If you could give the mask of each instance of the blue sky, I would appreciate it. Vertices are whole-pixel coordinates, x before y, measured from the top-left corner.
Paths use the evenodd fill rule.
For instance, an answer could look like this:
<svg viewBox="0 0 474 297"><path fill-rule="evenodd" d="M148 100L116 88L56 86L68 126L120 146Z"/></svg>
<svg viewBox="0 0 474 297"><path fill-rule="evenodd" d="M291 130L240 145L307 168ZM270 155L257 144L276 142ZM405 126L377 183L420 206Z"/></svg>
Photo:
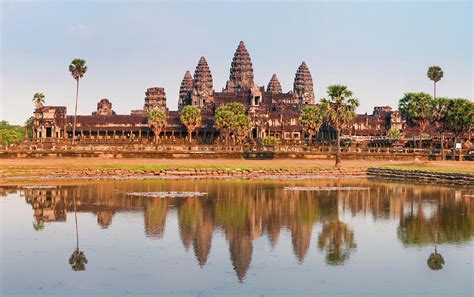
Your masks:
<svg viewBox="0 0 474 297"><path fill-rule="evenodd" d="M266 85L273 73L277 74L285 92L291 90L295 72L301 61L306 61L313 75L316 98L322 98L328 85L339 83L348 85L361 102L359 113L370 112L375 105L389 105L396 107L398 100L406 91L419 91L432 92L432 84L425 75L429 65L440 65L446 75L438 85L437 93L441 96L472 98L473 90L473 5L472 1L370 2L225 2L167 2L55 1L47 2L1 1L1 93L0 118L15 123L23 123L33 112L32 95L39 90L45 94L47 105L65 105L72 114L74 105L75 83L68 71L68 65L73 58L80 57L86 59L89 70L81 82L79 114L91 114L100 98L110 98L117 113L128 114L131 109L143 108L145 89L156 86L165 87L170 110L176 110L180 82L186 70L193 72L200 56L205 56L210 66L216 90L221 90L228 78L231 59L240 40L244 40L252 58L256 84Z"/></svg>

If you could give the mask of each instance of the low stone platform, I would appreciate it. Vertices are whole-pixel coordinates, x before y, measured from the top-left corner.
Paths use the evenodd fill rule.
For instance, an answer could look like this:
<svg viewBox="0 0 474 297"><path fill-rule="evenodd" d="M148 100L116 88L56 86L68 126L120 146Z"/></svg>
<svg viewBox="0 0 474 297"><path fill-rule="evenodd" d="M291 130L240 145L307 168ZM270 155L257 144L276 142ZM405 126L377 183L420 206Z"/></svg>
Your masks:
<svg viewBox="0 0 474 297"><path fill-rule="evenodd" d="M412 170L381 168L368 168L367 173L368 177L387 178L399 180L403 180L420 181L433 183L440 182L446 184L454 184L472 186L474 187L474 174L460 173L434 172L430 171L418 170Z"/></svg>

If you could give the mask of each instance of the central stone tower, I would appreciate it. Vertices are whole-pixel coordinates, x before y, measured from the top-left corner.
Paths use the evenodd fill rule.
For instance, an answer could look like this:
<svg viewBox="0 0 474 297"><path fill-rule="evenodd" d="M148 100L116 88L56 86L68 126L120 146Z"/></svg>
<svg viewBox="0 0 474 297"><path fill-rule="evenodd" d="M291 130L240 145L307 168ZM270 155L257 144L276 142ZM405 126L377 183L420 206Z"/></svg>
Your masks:
<svg viewBox="0 0 474 297"><path fill-rule="evenodd" d="M238 91L246 91L251 89L254 85L254 77L252 63L248 52L243 41L241 40L235 53L231 64L229 80L227 81L226 86L224 90L226 92L234 93Z"/></svg>
<svg viewBox="0 0 474 297"><path fill-rule="evenodd" d="M315 100L312 77L309 69L305 62L302 63L297 70L295 75L293 92L294 94L294 101L300 106L308 104L314 104Z"/></svg>
<svg viewBox="0 0 474 297"><path fill-rule="evenodd" d="M199 107L203 107L207 103L213 103L213 82L212 75L209 68L208 64L205 58L201 57L195 70L192 85L191 100L191 104Z"/></svg>

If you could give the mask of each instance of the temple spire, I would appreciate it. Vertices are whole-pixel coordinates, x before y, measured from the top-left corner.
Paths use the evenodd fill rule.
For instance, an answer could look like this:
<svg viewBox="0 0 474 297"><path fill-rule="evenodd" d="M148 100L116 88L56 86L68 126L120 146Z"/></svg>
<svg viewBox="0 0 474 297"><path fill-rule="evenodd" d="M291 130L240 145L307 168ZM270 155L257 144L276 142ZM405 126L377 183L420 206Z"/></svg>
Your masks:
<svg viewBox="0 0 474 297"><path fill-rule="evenodd" d="M192 93L191 95L192 99L192 104L200 107L204 106L204 104L213 102L213 84L212 75L207 62L205 58L201 57L196 68L194 73Z"/></svg>
<svg viewBox="0 0 474 297"><path fill-rule="evenodd" d="M254 77L252 64L250 56L243 41L240 41L235 53L231 64L229 80L227 81L225 91L228 92L244 91L249 90L253 87L254 83Z"/></svg>
<svg viewBox="0 0 474 297"><path fill-rule="evenodd" d="M193 86L193 78L191 75L190 71L186 71L186 72L181 83L180 89L179 91L178 110L180 110L186 105L191 104L191 94Z"/></svg>
<svg viewBox="0 0 474 297"><path fill-rule="evenodd" d="M267 87L267 92L269 92L273 94L282 93L282 88L280 83L278 79L276 74L273 74L273 75L270 80Z"/></svg>
<svg viewBox="0 0 474 297"><path fill-rule="evenodd" d="M314 104L315 102L312 77L309 69L305 62L303 61L300 66L299 66L295 75L294 86L293 93L294 91L294 101L300 105L307 104Z"/></svg>

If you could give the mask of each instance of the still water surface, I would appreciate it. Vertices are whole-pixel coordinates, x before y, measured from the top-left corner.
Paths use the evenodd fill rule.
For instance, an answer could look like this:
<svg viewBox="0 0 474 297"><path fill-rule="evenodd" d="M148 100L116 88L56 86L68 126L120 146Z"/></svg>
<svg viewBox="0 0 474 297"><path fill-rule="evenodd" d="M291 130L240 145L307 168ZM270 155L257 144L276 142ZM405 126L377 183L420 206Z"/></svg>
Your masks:
<svg viewBox="0 0 474 297"><path fill-rule="evenodd" d="M189 180L111 181L91 183L79 186L61 186L51 189L0 189L1 225L1 295L96 296L146 295L163 296L473 296L474 190L438 186L402 184L354 179L330 180L280 181L199 181ZM154 192L158 191L182 191L205 192L206 196L157 198L129 196L129 192ZM336 189L311 191L285 189L285 187L347 187L343 190ZM74 208L77 213L77 235Z"/></svg>

